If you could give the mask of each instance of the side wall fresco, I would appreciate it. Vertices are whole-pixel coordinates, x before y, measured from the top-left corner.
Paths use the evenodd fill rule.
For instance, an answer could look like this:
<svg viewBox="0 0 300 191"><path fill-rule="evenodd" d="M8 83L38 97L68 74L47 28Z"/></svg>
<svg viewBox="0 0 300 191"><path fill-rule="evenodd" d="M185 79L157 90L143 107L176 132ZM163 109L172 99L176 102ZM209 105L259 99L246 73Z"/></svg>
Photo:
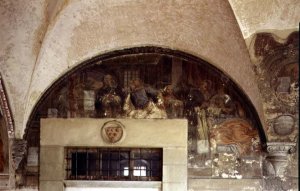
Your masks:
<svg viewBox="0 0 300 191"><path fill-rule="evenodd" d="M258 33L253 40L252 47L256 74L258 78L258 83L264 103L263 107L267 123L267 127L266 129L269 135L269 141L296 141L298 136L299 96L299 65L298 61L299 57L299 32L293 32L283 41L279 43L278 38L270 33Z"/></svg>
<svg viewBox="0 0 300 191"><path fill-rule="evenodd" d="M270 190L277 188L285 189L287 184L293 185L298 176L298 154L299 122L299 32L295 31L289 35L286 39L282 39L271 33L258 33L254 36L250 46L250 52L252 61L255 65L255 70L258 80L259 87L263 101L263 108L266 121L266 134L268 134L268 139L267 148L268 156L266 157L264 175L266 176L265 183L265 187ZM267 169L271 162L272 169ZM285 177L282 179L277 177Z"/></svg>

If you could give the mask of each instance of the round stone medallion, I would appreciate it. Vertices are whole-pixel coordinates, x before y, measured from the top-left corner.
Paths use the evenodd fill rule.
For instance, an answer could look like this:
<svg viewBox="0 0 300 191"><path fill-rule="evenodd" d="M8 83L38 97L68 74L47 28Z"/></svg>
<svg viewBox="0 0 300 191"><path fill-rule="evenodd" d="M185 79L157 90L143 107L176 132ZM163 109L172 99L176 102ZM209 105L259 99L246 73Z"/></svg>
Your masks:
<svg viewBox="0 0 300 191"><path fill-rule="evenodd" d="M125 135L125 127L122 123L115 120L111 121L105 122L101 129L101 135L104 141L108 143L117 143L121 141L124 137Z"/></svg>
<svg viewBox="0 0 300 191"><path fill-rule="evenodd" d="M275 119L273 127L274 131L277 135L279 135L283 136L291 134L293 132L295 123L295 119L290 115L280 115Z"/></svg>

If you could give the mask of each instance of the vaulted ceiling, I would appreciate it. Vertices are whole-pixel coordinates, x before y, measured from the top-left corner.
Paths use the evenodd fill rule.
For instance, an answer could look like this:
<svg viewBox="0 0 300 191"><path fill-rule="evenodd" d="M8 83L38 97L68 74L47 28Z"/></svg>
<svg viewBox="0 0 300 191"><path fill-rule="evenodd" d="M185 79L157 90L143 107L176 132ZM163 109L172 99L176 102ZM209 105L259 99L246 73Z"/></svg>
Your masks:
<svg viewBox="0 0 300 191"><path fill-rule="evenodd" d="M211 63L232 77L248 95L260 113L262 103L256 94L255 79L251 71L251 64L249 53L247 49L253 35L258 32L271 32L283 39L293 31L298 30L300 18L300 0L229 0L229 3L222 0L149 0L145 1L129 0L34 0L0 0L0 70L6 89L15 124L17 137L22 137L29 115L37 101L49 86L69 69L94 56L109 51L134 46L153 45L178 49L200 57ZM236 64L240 65L236 71Z"/></svg>

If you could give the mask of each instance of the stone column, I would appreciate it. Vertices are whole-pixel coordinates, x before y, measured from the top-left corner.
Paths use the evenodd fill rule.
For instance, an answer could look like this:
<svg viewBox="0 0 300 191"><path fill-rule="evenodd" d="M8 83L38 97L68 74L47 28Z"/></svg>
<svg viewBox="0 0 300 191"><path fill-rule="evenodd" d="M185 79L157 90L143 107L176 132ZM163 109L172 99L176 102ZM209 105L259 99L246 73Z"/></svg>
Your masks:
<svg viewBox="0 0 300 191"><path fill-rule="evenodd" d="M18 187L22 185L24 185L24 177L25 175L22 170L23 166L21 165L22 161L24 161L25 156L27 153L27 141L22 139L12 139L11 142L11 149L12 147L11 156L12 168L13 168L11 172L15 177L13 177L10 184L15 184L14 186Z"/></svg>
<svg viewBox="0 0 300 191"><path fill-rule="evenodd" d="M288 142L270 142L268 143L267 144L267 149L268 155L266 158L267 161L270 162L274 169L275 175L276 177L280 177L284 176L284 173L288 164L288 155L294 153L296 150L296 143Z"/></svg>

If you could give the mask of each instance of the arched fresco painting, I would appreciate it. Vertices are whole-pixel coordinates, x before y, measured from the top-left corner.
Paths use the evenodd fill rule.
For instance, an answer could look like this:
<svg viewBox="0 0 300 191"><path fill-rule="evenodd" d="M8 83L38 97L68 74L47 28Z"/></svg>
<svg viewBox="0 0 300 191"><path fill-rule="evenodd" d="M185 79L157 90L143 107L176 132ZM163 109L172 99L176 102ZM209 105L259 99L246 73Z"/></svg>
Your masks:
<svg viewBox="0 0 300 191"><path fill-rule="evenodd" d="M247 98L227 76L209 64L199 59L192 59L179 55L151 52L153 53L133 53L96 60L73 71L57 82L39 104L31 118L27 132L29 146L38 146L39 142L29 137L38 137L38 130L33 130L39 128L38 122L41 117L48 118L102 118L165 119L184 118L188 120L188 167L189 177L198 177L205 176L229 178L261 176L261 161L260 157L263 136L261 136L260 125L255 111Z"/></svg>

